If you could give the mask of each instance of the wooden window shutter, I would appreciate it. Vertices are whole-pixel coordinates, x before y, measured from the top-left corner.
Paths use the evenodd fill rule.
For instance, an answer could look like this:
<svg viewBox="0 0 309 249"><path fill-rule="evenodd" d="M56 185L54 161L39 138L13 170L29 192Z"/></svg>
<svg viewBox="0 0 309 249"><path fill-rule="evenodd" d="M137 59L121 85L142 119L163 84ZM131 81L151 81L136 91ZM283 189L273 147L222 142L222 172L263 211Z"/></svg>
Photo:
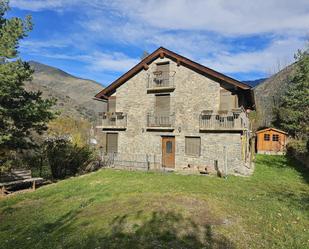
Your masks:
<svg viewBox="0 0 309 249"><path fill-rule="evenodd" d="M232 93L224 89L221 89L220 92L220 110L230 110L238 107L237 99L237 95L232 95Z"/></svg>
<svg viewBox="0 0 309 249"><path fill-rule="evenodd" d="M116 96L113 96L109 98L108 101L108 112L116 112Z"/></svg>
<svg viewBox="0 0 309 249"><path fill-rule="evenodd" d="M155 109L156 115L161 116L166 116L170 115L170 95L156 95L155 98L156 98L155 105Z"/></svg>
<svg viewBox="0 0 309 249"><path fill-rule="evenodd" d="M201 146L201 141L200 137L185 137L185 153L186 155L195 156L200 156Z"/></svg>
<svg viewBox="0 0 309 249"><path fill-rule="evenodd" d="M118 134L116 133L107 133L107 153L117 153L118 151Z"/></svg>
<svg viewBox="0 0 309 249"><path fill-rule="evenodd" d="M164 79L168 79L169 75L170 68L170 64L168 63L160 63L158 64L157 65L157 71L162 72L162 78Z"/></svg>

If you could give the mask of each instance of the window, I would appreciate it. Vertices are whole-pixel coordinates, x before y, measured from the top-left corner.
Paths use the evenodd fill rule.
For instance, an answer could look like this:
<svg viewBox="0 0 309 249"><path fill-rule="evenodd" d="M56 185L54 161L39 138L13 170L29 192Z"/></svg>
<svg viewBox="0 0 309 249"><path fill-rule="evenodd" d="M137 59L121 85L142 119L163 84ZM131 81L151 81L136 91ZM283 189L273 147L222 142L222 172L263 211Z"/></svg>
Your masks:
<svg viewBox="0 0 309 249"><path fill-rule="evenodd" d="M201 141L200 137L185 137L185 154L191 156L200 156L201 148Z"/></svg>
<svg viewBox="0 0 309 249"><path fill-rule="evenodd" d="M277 134L273 134L272 139L272 141L279 141L279 135Z"/></svg>
<svg viewBox="0 0 309 249"><path fill-rule="evenodd" d="M173 146L172 141L167 141L166 144L166 152L167 154L171 154L172 152L172 148Z"/></svg>
<svg viewBox="0 0 309 249"><path fill-rule="evenodd" d="M170 112L170 95L156 95L155 98L155 107L156 115L159 116L169 116Z"/></svg>
<svg viewBox="0 0 309 249"><path fill-rule="evenodd" d="M107 135L106 140L107 138L106 145L107 145L106 148L107 153L117 153L118 151L118 134L116 133L107 133Z"/></svg>
<svg viewBox="0 0 309 249"><path fill-rule="evenodd" d="M270 141L270 135L268 134L264 134L264 141Z"/></svg>
<svg viewBox="0 0 309 249"><path fill-rule="evenodd" d="M237 108L238 104L237 94L236 96L235 94L233 95L230 91L223 89L221 89L220 92L220 110L230 110L234 108Z"/></svg>
<svg viewBox="0 0 309 249"><path fill-rule="evenodd" d="M116 96L112 96L108 99L107 106L108 112L116 112Z"/></svg>

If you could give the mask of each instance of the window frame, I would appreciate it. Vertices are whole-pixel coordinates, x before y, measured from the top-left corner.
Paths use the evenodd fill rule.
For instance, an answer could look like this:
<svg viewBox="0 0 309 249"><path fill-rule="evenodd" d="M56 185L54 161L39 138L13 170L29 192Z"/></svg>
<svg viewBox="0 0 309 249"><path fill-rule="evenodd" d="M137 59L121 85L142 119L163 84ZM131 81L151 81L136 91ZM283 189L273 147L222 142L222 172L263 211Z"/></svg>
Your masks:
<svg viewBox="0 0 309 249"><path fill-rule="evenodd" d="M270 136L270 134L269 133L265 133L263 137L264 139L264 141L271 141ZM268 139L265 138L269 137L268 138Z"/></svg>
<svg viewBox="0 0 309 249"><path fill-rule="evenodd" d="M273 134L272 137L272 141L277 142L279 142L279 135L277 134ZM278 139L273 139L276 137Z"/></svg>

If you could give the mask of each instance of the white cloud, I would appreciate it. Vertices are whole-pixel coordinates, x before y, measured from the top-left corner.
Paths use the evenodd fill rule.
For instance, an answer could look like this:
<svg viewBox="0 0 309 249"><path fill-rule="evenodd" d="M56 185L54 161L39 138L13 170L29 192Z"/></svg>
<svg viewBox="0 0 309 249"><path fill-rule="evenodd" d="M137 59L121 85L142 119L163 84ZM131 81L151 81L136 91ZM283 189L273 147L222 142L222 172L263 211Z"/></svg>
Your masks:
<svg viewBox="0 0 309 249"><path fill-rule="evenodd" d="M278 71L284 67L290 64L294 61L294 53L300 48L304 47L304 41L300 39L294 38L289 39L280 39L276 40L263 50L251 52L245 52L233 54L231 53L221 53L210 59L208 58L201 59L201 63L216 70L227 73L243 73L254 72L259 71L268 74L272 74Z"/></svg>
<svg viewBox="0 0 309 249"><path fill-rule="evenodd" d="M64 11L68 9L78 12L79 16L78 23L80 29L74 33L68 34L69 39L52 39L48 42L36 41L36 46L29 41L30 52L60 59L73 59L81 61L87 64L88 69L95 71L105 71L124 72L138 62L138 58L132 58L122 53L98 52L98 44L111 43L137 47L150 52L156 47L163 46L182 54L205 65L225 73L245 73L258 71L268 73L278 66L278 61L284 65L292 62L294 52L304 46L304 36L309 33L309 0L258 0L254 1L246 0L235 0L231 1L219 0L94 0L11 0L11 5L16 8L38 11L46 9L58 11ZM271 43L265 47L251 45L245 46L230 41L234 39L247 39L256 35L266 37ZM62 49L67 46L81 50L80 55L48 53L48 44L55 49ZM27 47L27 42L22 44Z"/></svg>
<svg viewBox="0 0 309 249"><path fill-rule="evenodd" d="M99 12L105 16L108 11L129 18L131 22L141 22L156 28L171 30L204 30L218 32L222 34L237 35L242 35L255 34L267 32L286 32L290 30L302 32L308 32L309 26L309 4L308 0L258 0L254 1L244 0L235 0L231 1L219 0L196 0L194 1L184 0L94 0L90 1L84 0L10 0L13 7L35 11L46 9L57 10L66 8L79 9L90 13Z"/></svg>

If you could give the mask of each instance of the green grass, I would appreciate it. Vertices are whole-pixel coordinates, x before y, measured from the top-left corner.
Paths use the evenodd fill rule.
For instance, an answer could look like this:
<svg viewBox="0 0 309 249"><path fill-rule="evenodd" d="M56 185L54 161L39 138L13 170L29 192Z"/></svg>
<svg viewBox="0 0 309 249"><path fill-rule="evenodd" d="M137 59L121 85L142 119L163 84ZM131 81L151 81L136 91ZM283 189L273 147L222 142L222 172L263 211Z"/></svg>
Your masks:
<svg viewBox="0 0 309 249"><path fill-rule="evenodd" d="M151 248L298 248L308 248L309 241L308 202L308 174L295 163L282 156L257 156L255 175L251 177L231 177L225 179L203 176L187 176L172 174L103 170L80 177L73 178L43 187L34 192L17 195L0 200L0 248Z"/></svg>

